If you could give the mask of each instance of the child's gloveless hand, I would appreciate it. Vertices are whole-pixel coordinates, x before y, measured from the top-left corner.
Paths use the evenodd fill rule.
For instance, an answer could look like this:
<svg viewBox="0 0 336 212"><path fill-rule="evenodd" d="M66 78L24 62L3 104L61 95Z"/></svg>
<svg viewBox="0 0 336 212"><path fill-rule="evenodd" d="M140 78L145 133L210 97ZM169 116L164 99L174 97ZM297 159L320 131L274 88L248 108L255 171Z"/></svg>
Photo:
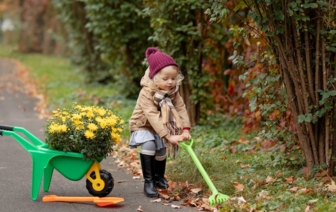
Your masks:
<svg viewBox="0 0 336 212"><path fill-rule="evenodd" d="M191 138L191 136L189 130L184 130L182 134L180 135L182 136L184 140L190 140Z"/></svg>
<svg viewBox="0 0 336 212"><path fill-rule="evenodd" d="M165 138L171 143L177 145L179 145L179 142L183 141L184 139L182 135L174 135L170 136L166 136Z"/></svg>

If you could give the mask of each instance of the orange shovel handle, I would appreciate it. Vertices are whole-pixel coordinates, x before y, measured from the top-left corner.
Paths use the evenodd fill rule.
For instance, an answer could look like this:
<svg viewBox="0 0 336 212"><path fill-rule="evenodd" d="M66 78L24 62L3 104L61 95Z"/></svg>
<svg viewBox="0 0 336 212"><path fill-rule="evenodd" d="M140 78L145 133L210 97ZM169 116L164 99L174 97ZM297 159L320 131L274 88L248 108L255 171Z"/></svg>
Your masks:
<svg viewBox="0 0 336 212"><path fill-rule="evenodd" d="M97 197L78 197L64 196L50 195L46 195L48 196L44 196L42 199L43 202L93 202L97 204L99 206L105 206L114 204L125 201L123 200L125 199L118 197L101 197L103 198Z"/></svg>
<svg viewBox="0 0 336 212"><path fill-rule="evenodd" d="M42 200L44 202L54 202L58 201L63 202L94 202L95 199L99 199L96 197L64 197L53 195L47 195L49 196L44 196Z"/></svg>

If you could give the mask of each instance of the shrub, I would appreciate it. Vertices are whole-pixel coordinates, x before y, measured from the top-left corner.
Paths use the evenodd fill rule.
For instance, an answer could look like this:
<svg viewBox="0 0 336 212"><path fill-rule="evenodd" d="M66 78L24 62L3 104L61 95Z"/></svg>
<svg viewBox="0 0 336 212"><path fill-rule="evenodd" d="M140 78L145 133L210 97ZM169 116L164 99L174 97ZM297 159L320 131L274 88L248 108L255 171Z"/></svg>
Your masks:
<svg viewBox="0 0 336 212"><path fill-rule="evenodd" d="M53 111L53 116L47 121L45 134L46 136L46 142L49 146L52 149L64 151L77 152L83 154L85 159L92 159L96 160L101 158L105 158L112 150L112 145L120 142L120 134L123 129L124 120L115 115L110 109L94 106L85 106L74 104L71 109L60 109Z"/></svg>

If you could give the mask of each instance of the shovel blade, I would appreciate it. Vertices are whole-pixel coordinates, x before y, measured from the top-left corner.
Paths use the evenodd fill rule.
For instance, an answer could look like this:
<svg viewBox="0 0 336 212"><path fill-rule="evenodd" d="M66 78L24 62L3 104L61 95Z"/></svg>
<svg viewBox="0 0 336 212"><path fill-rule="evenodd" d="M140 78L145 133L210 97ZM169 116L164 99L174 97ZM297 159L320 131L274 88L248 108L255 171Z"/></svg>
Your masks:
<svg viewBox="0 0 336 212"><path fill-rule="evenodd" d="M95 202L97 206L102 207L111 205L119 203L119 202L123 202L124 200L124 198L114 197L101 197L103 198L98 198L94 199L94 204Z"/></svg>

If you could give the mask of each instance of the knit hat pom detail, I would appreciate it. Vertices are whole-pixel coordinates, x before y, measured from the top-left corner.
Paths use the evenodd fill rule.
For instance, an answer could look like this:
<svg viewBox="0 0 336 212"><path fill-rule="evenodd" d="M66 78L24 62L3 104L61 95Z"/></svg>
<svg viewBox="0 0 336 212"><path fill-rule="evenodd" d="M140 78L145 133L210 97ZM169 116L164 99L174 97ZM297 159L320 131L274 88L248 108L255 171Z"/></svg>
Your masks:
<svg viewBox="0 0 336 212"><path fill-rule="evenodd" d="M159 50L153 47L151 47L147 49L146 52L146 56L147 60L148 58L151 54L157 53L156 52Z"/></svg>

